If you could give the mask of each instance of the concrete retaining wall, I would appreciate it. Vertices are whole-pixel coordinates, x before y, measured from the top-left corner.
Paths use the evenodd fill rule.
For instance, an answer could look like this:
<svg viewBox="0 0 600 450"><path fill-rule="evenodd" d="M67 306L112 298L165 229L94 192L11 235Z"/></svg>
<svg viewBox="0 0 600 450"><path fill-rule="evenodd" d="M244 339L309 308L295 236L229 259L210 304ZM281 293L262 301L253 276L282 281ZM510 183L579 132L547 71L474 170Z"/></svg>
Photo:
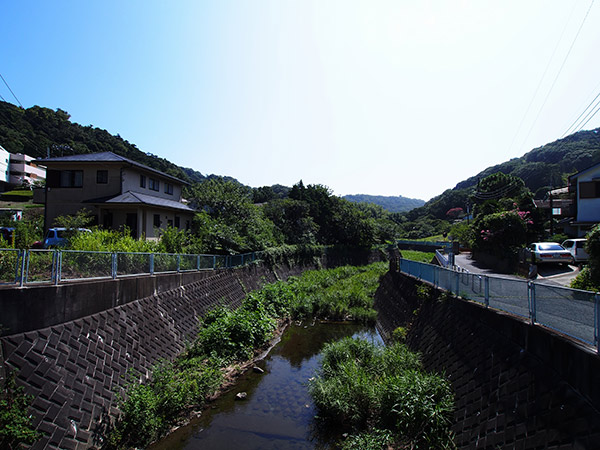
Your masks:
<svg viewBox="0 0 600 450"><path fill-rule="evenodd" d="M26 290L17 295L31 307L29 316L24 306L22 320L30 319L30 328L39 323L34 314L39 310L48 312L41 320L55 322L73 314L80 315L94 309L106 309L96 313L47 327L5 336L0 339L4 360L0 370L14 372L18 382L34 399L32 409L35 427L44 435L32 448L37 449L86 449L99 447L110 418L117 415L115 394L124 385L128 371L134 370L142 380L148 376L153 365L160 359L173 359L196 334L199 317L221 302L237 308L247 293L265 284L300 273L307 268L298 267L273 270L260 265L252 265L244 268L200 273L193 277L189 274L126 279L104 282ZM52 308L37 307L38 302L51 302ZM134 299L138 291L144 298Z"/></svg>
<svg viewBox="0 0 600 450"><path fill-rule="evenodd" d="M437 372L444 372L451 382L456 395L455 430L457 447L466 449L481 448L509 448L514 449L563 448L600 449L600 359L593 351L541 327L531 325L517 317L487 309L477 304L454 298L420 299L416 289L422 283L396 272L389 272L383 279L377 294L376 302L379 314L378 328L386 338L398 326L410 326L407 342L415 350L420 351L426 369Z"/></svg>

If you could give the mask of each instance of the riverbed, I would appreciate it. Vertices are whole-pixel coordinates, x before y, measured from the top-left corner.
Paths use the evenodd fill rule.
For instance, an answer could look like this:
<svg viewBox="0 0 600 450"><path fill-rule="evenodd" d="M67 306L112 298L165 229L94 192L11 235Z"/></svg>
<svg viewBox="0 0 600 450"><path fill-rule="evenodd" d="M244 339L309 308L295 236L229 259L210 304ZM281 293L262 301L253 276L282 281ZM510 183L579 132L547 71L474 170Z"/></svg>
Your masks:
<svg viewBox="0 0 600 450"><path fill-rule="evenodd" d="M308 380L314 376L320 361L319 353L325 344L348 336L360 337L382 344L381 338L374 327L366 327L349 323L317 323L310 324L292 324L284 333L279 343L257 364L265 373L260 373L250 370L241 376L233 388L208 405L201 416L152 446L151 450L249 449L329 449L340 436L337 430L323 429L315 419L316 411L308 392ZM242 393L247 394L243 400L236 399L236 395Z"/></svg>

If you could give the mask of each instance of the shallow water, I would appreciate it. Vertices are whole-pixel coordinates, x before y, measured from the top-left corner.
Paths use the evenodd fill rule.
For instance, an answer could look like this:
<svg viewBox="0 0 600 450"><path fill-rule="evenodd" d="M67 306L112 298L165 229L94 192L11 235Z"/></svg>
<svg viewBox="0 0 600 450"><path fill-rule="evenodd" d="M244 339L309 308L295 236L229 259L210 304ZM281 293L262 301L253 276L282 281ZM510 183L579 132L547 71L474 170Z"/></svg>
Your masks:
<svg viewBox="0 0 600 450"><path fill-rule="evenodd" d="M233 388L210 405L201 417L151 447L151 450L250 449L328 449L337 437L337 431L317 428L314 418L316 412L307 389L307 381L314 375L320 360L319 354L324 344L348 336L360 337L380 343L381 339L375 329L347 323L317 323L313 325L291 325L285 332L281 340L264 359L256 364L266 372L258 375L251 370L242 376ZM235 400L235 395L240 392L247 392L246 400Z"/></svg>

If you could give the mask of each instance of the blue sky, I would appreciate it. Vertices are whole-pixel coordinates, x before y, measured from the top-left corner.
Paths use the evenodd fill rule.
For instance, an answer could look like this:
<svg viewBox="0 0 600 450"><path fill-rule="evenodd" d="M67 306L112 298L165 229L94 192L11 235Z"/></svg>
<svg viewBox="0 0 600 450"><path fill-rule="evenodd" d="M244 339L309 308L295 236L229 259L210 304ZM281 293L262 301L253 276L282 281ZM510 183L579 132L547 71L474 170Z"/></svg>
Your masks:
<svg viewBox="0 0 600 450"><path fill-rule="evenodd" d="M147 151L203 173L233 176L249 186L280 184L291 186L299 180L327 185L337 194L400 195L427 200L487 167L522 155L531 149L559 138L600 91L600 4L582 0L475 1L231 0L197 1L24 1L3 3L1 24L4 37L0 42L0 71L24 107L36 105L69 111L74 122L104 128ZM17 102L2 82L0 94L7 101ZM600 127L600 112L584 128Z"/></svg>

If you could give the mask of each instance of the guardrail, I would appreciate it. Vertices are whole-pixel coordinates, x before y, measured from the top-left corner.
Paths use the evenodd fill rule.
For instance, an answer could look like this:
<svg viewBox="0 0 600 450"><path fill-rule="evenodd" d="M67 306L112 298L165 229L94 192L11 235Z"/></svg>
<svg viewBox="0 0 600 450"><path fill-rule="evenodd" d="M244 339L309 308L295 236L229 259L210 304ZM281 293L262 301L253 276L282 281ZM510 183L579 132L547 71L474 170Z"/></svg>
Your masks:
<svg viewBox="0 0 600 450"><path fill-rule="evenodd" d="M261 252L231 255L179 254L157 253L139 253L63 250L36 250L0 249L0 284L16 285L20 286L38 283L58 283L78 280L105 279L136 275L150 275L161 273L195 271L239 267L260 259Z"/></svg>
<svg viewBox="0 0 600 450"><path fill-rule="evenodd" d="M400 271L466 299L480 303L485 306L508 312L526 318L533 324L542 325L574 338L584 343L595 346L596 351L600 353L600 293L573 289L536 282L483 275L449 269L429 264L404 259L400 259Z"/></svg>

